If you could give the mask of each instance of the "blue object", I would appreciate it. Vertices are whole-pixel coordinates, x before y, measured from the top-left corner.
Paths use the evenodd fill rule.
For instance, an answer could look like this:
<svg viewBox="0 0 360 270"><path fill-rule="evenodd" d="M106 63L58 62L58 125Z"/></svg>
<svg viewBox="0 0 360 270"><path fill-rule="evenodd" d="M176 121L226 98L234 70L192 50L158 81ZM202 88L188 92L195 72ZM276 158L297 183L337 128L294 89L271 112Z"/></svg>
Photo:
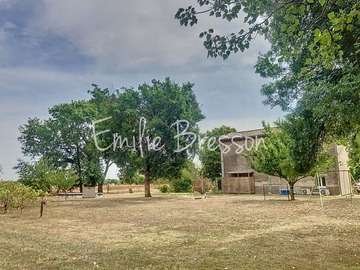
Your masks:
<svg viewBox="0 0 360 270"><path fill-rule="evenodd" d="M287 189L281 189L280 192L281 195L289 195L289 190Z"/></svg>

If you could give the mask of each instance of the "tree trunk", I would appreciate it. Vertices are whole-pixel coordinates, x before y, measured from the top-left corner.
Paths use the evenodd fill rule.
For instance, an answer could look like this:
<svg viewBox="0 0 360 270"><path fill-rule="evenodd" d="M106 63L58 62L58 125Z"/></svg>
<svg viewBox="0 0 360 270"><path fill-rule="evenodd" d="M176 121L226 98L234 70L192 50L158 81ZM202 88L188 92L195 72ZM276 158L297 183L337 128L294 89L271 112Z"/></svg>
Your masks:
<svg viewBox="0 0 360 270"><path fill-rule="evenodd" d="M76 164L78 168L79 181L80 193L83 193L83 184L82 177L83 179L82 171L82 167L80 159L80 147L77 143L76 148Z"/></svg>
<svg viewBox="0 0 360 270"><path fill-rule="evenodd" d="M145 176L144 174L145 178L144 180L145 192L145 197L152 197L151 195L150 188L150 184L151 180L150 175L150 166L151 165L147 164L145 166Z"/></svg>
<svg viewBox="0 0 360 270"><path fill-rule="evenodd" d="M83 193L83 184L81 179L79 182L80 193Z"/></svg>
<svg viewBox="0 0 360 270"><path fill-rule="evenodd" d="M289 183L290 189L290 198L291 202L293 200L295 200L294 191L294 184L296 183Z"/></svg>
<svg viewBox="0 0 360 270"><path fill-rule="evenodd" d="M110 167L113 163L113 162L109 161L109 160L105 162L105 169L103 173L103 177L98 184L98 193L103 193L103 185L106 178L106 176Z"/></svg>
<svg viewBox="0 0 360 270"><path fill-rule="evenodd" d="M98 193L103 193L103 183L98 183Z"/></svg>

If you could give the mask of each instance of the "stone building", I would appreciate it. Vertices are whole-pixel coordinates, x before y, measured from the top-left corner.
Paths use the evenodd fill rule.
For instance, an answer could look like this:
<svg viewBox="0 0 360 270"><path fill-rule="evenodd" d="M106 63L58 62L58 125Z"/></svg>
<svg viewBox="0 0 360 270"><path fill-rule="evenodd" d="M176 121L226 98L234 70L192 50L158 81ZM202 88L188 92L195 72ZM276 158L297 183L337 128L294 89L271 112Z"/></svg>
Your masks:
<svg viewBox="0 0 360 270"><path fill-rule="evenodd" d="M223 193L231 193L238 194L243 193L254 194L252 193L261 194L266 190L267 193L278 193L280 188L286 188L287 182L283 179L254 171L250 166L250 163L246 155L251 149L258 146L264 142L265 134L263 129L256 130L251 130L231 133L220 140L222 165L222 173L221 188ZM329 152L333 155L336 155L336 160L333 167L328 172L319 172L317 177L307 177L299 181L295 185L294 190L296 194L309 194L312 192L321 192L322 194L329 195L349 194L351 190L349 171L347 163L348 159L348 155L344 147L334 144L330 146Z"/></svg>

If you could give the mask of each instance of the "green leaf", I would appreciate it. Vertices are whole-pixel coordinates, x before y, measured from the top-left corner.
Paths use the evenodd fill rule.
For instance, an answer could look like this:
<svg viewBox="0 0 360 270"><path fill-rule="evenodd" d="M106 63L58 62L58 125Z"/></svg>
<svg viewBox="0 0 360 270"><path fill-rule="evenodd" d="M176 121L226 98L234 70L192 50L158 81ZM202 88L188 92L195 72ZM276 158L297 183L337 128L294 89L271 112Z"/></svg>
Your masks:
<svg viewBox="0 0 360 270"><path fill-rule="evenodd" d="M331 20L335 17L335 13L333 12L332 12L327 15L330 20Z"/></svg>
<svg viewBox="0 0 360 270"><path fill-rule="evenodd" d="M319 0L320 5L323 6L325 5L326 1L327 0Z"/></svg>
<svg viewBox="0 0 360 270"><path fill-rule="evenodd" d="M303 14L304 13L306 8L305 5L300 5L298 9L299 14Z"/></svg>

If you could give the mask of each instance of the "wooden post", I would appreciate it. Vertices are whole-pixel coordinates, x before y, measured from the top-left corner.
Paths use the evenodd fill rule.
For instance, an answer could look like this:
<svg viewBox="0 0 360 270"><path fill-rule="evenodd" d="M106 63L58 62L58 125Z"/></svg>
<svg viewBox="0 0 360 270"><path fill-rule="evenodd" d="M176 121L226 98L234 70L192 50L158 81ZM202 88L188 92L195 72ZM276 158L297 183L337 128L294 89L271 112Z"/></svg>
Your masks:
<svg viewBox="0 0 360 270"><path fill-rule="evenodd" d="M264 184L263 182L263 191L264 201L266 201L265 189Z"/></svg>
<svg viewBox="0 0 360 270"><path fill-rule="evenodd" d="M40 216L41 218L43 215L43 210L44 206L46 203L45 199L44 201L44 196L42 196L41 199Z"/></svg>

